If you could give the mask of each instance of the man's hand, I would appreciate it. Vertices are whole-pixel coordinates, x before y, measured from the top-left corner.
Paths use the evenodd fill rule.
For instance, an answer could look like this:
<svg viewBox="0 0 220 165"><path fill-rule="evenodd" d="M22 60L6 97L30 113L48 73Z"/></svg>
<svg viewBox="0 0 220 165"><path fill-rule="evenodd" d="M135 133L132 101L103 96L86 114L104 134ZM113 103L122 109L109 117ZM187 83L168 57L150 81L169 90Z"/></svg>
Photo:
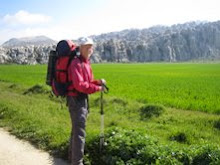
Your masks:
<svg viewBox="0 0 220 165"><path fill-rule="evenodd" d="M104 85L100 85L102 86L99 86L99 91L104 91L102 92L106 91L106 87Z"/></svg>

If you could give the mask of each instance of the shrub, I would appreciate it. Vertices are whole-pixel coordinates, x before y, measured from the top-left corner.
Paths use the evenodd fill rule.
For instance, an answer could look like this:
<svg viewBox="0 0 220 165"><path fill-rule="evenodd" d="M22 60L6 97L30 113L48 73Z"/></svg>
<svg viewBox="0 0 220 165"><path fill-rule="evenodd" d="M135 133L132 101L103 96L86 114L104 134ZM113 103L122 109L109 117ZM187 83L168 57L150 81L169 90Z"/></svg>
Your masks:
<svg viewBox="0 0 220 165"><path fill-rule="evenodd" d="M9 88L13 89L17 87L17 84L13 84L9 86Z"/></svg>
<svg viewBox="0 0 220 165"><path fill-rule="evenodd" d="M114 99L110 100L110 103L114 104L118 104L124 106L125 106L129 103L128 102L122 99L118 98L112 98Z"/></svg>
<svg viewBox="0 0 220 165"><path fill-rule="evenodd" d="M214 122L214 127L220 130L220 120L218 120Z"/></svg>
<svg viewBox="0 0 220 165"><path fill-rule="evenodd" d="M174 135L170 136L170 138L169 139L173 141L176 141L182 143L186 143L187 141L187 135L186 134L182 132L179 132Z"/></svg>
<svg viewBox="0 0 220 165"><path fill-rule="evenodd" d="M101 101L100 97L97 97L97 98L93 100L90 104L92 104L89 106L94 107L100 106L101 102ZM107 104L105 103L107 102L105 98L103 98L103 104Z"/></svg>
<svg viewBox="0 0 220 165"><path fill-rule="evenodd" d="M24 95L29 94L46 94L50 92L41 85L34 85L34 86L28 89L23 93Z"/></svg>
<svg viewBox="0 0 220 165"><path fill-rule="evenodd" d="M91 162L91 164L102 165L128 164L135 165L156 163L169 164L170 162L174 164L178 164L179 160L174 156L172 156L171 147L167 146L159 146L157 140L154 139L139 132L132 130L129 131L117 128L108 131L105 136L105 143L101 151L100 149L99 142L99 136L96 137L91 141L87 144L86 153L89 154L89 158Z"/></svg>
<svg viewBox="0 0 220 165"><path fill-rule="evenodd" d="M201 146L193 150L196 152L194 153L195 155L192 160L192 165L207 165L209 164L216 165L220 163L220 148L216 147L218 146L207 145L203 145L205 146Z"/></svg>
<svg viewBox="0 0 220 165"><path fill-rule="evenodd" d="M187 165L191 164L196 165L207 165L205 164L215 165L219 164L220 160L220 150L218 146L211 145L195 146L187 146L180 149L173 145L163 145L158 143L154 138L147 136L141 132L130 130L131 131L115 128L107 131L105 138L105 144L101 151L99 144L99 137L97 136L88 143L86 149L86 157L91 165L123 165L127 164L128 165L161 164L165 165L176 164L174 165L182 164ZM178 134L182 136L186 136L183 132Z"/></svg>
<svg viewBox="0 0 220 165"><path fill-rule="evenodd" d="M160 105L148 104L149 105L145 105L141 107L140 111L141 119L143 120L148 119L154 116L158 117L159 116L165 111L165 110L164 106Z"/></svg>

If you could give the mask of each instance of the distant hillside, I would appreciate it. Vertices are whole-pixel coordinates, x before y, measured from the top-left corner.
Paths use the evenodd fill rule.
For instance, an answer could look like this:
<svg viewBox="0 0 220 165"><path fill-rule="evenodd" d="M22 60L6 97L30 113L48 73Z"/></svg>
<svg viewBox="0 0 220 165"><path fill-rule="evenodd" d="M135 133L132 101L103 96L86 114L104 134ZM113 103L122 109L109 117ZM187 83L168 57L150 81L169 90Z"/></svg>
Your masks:
<svg viewBox="0 0 220 165"><path fill-rule="evenodd" d="M53 40L45 36L37 36L35 37L31 37L17 38L13 38L9 40L2 44L3 47L15 47L26 46L33 45L37 46L44 45L49 45L56 44L56 41Z"/></svg>
<svg viewBox="0 0 220 165"><path fill-rule="evenodd" d="M95 42L95 50L93 55L91 58L93 62L146 62L157 61L176 62L196 60L220 60L220 21L215 22L192 22L183 24L179 24L168 27L166 26L157 26L145 29L130 29L117 32L113 32L104 34L91 36ZM44 36L39 37L16 39L12 39L4 43L2 49L0 46L0 63L10 63L27 64L46 63L48 60L49 51L56 48L56 42Z"/></svg>

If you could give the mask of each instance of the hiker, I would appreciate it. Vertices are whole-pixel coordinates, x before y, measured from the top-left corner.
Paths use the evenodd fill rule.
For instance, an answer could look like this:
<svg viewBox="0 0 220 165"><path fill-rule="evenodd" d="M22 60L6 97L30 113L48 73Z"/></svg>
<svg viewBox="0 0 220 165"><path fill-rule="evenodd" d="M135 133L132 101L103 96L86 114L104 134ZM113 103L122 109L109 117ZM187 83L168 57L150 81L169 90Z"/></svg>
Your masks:
<svg viewBox="0 0 220 165"><path fill-rule="evenodd" d="M107 82L103 79L99 80L93 80L93 75L89 59L93 52L93 40L89 38L85 37L81 38L79 48L80 54L79 58L76 58L72 61L68 70L68 77L71 82L73 82L68 89L67 99L67 103L69 110L72 124L72 128L70 140L69 153L69 158L71 162L71 165L83 165L83 160L85 140L86 133L85 130L86 125L87 115L89 111L89 106L88 95L105 89L101 86Z"/></svg>

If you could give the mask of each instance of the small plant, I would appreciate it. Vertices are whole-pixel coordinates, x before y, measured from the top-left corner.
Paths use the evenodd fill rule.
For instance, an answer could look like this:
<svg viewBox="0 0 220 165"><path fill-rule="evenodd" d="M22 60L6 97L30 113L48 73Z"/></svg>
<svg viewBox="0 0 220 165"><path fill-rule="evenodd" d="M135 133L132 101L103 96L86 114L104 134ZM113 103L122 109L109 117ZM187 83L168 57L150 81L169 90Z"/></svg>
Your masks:
<svg viewBox="0 0 220 165"><path fill-rule="evenodd" d="M113 98L110 102L113 104L118 104L124 106L125 106L129 103L128 102L122 99L118 98Z"/></svg>
<svg viewBox="0 0 220 165"><path fill-rule="evenodd" d="M159 105L150 104L146 105L142 107L141 107L140 111L141 119L144 120L150 118L154 116L157 117L161 115L165 110L164 106L160 105Z"/></svg>
<svg viewBox="0 0 220 165"><path fill-rule="evenodd" d="M13 89L17 87L17 84L13 84L9 86L9 88Z"/></svg>
<svg viewBox="0 0 220 165"><path fill-rule="evenodd" d="M186 134L182 132L179 132L174 135L170 136L170 138L169 139L173 141L176 141L182 143L186 143L187 141L187 135Z"/></svg>
<svg viewBox="0 0 220 165"><path fill-rule="evenodd" d="M90 106L94 107L93 106L95 107L100 106L100 101L101 103L100 97L99 97L95 99L94 100L91 104L93 104ZM106 99L104 97L103 102L105 105L106 103Z"/></svg>
<svg viewBox="0 0 220 165"><path fill-rule="evenodd" d="M131 130L127 130L121 129L116 127L112 129L108 130L105 136L105 144L101 151L99 147L99 138L98 136L93 139L87 144L87 148L86 152L91 164L100 165L109 165L118 164L122 165L127 164L135 165L150 164L189 164L190 160L190 155L186 152L182 150L179 150L172 146L164 145L159 144L158 141L153 138L146 135L142 132Z"/></svg>
<svg viewBox="0 0 220 165"><path fill-rule="evenodd" d="M215 128L220 130L220 120L218 120L214 122L214 126Z"/></svg>
<svg viewBox="0 0 220 165"><path fill-rule="evenodd" d="M109 127L116 126L118 125L117 121L112 121L109 123Z"/></svg>
<svg viewBox="0 0 220 165"><path fill-rule="evenodd" d="M34 86L28 89L23 93L24 95L29 94L44 94L49 93L49 91L45 89L42 85L34 85Z"/></svg>
<svg viewBox="0 0 220 165"><path fill-rule="evenodd" d="M8 112L9 108L5 106L0 105L0 119L3 119L7 112Z"/></svg>
<svg viewBox="0 0 220 165"><path fill-rule="evenodd" d="M103 148L100 152L99 143L99 138L98 136L93 139L87 146L87 151L89 155L92 164L100 165L109 164L125 164L131 162L140 162L140 164L144 164L148 161L150 161L155 162L155 158L153 156L148 158L144 156L145 148L146 147L149 149L154 148L155 145L156 147L157 141L139 132L137 132L133 130L126 130L118 128L109 129L105 136L105 143Z"/></svg>
<svg viewBox="0 0 220 165"><path fill-rule="evenodd" d="M220 151L218 147L209 145L203 145L205 146L201 146L196 149L192 150L195 151L196 151L196 155L193 157L192 162L191 164L193 165L197 165L197 164L201 165L205 165L209 164L218 165L220 162Z"/></svg>

